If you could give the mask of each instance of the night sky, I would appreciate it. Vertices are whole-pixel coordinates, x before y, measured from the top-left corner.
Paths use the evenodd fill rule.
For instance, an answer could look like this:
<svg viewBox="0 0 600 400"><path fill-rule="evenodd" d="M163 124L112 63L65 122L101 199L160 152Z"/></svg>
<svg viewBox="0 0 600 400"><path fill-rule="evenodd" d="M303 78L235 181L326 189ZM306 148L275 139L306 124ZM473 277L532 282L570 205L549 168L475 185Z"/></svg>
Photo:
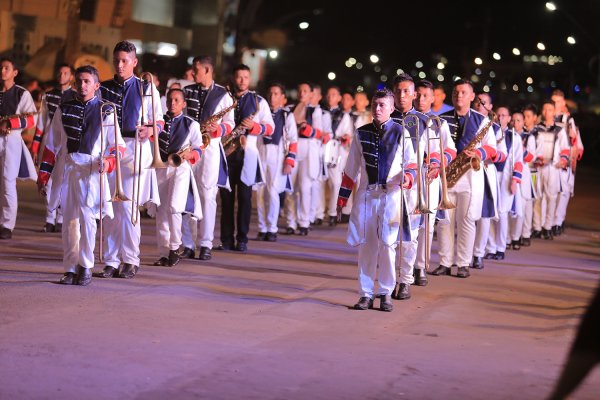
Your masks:
<svg viewBox="0 0 600 400"><path fill-rule="evenodd" d="M410 73L426 72L428 79L436 82L438 72L434 71L441 56L447 59L444 84L449 85L454 74L469 78L475 71L474 57L482 57L480 86L491 80L491 92L500 91L500 84L510 89L514 83L525 89L527 77L533 77L535 91L550 90L550 82L568 92L575 85L584 90L587 85L597 86L598 74L597 64L588 65L593 56L600 53L600 0L555 1L558 11L548 12L543 1L435 1L410 3L405 1L318 1L266 0L261 3L255 18L254 29L267 28L281 28L288 36L287 46L279 51L279 58L269 61L267 80L279 79L291 86L303 78L326 85L334 84L353 91L359 84L370 90L380 82L381 75L387 75L389 84L399 67ZM525 65L522 58L526 54L562 56L563 63L553 66L545 64ZM343 64L351 56L363 64L363 69L348 68ZM368 60L371 54L379 55L381 72L374 71L375 65ZM297 24L306 20L310 25L308 29L300 30ZM577 44L569 45L565 39L570 35L576 38ZM336 78L333 82L327 79L328 72L336 72ZM537 42L543 42L547 50L541 51L536 48ZM513 46L520 49L521 56L512 55ZM491 58L494 51L501 55L500 62ZM414 67L417 61L424 63L422 68ZM489 71L494 71L495 78L489 78ZM569 14L576 22L569 20Z"/></svg>

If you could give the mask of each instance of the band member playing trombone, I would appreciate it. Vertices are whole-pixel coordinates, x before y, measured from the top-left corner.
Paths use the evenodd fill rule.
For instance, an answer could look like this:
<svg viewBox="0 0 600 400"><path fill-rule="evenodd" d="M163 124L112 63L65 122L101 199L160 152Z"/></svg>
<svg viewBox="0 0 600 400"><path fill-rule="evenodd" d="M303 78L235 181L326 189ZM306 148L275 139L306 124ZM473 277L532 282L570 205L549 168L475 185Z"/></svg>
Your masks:
<svg viewBox="0 0 600 400"><path fill-rule="evenodd" d="M208 260L212 259L212 253L217 207L217 196L219 187L229 188L226 158L223 153L221 142L221 138L229 134L234 126L233 109L221 116L223 112L232 107L233 99L225 87L215 83L213 79L213 59L208 56L198 56L193 59L193 74L195 83L184 88L187 106L187 115L202 125L202 134L210 136L210 144L205 150L201 158L193 167L201 202L203 218L197 222L185 214L183 225L183 248L182 257L194 258L196 254L200 260ZM199 247L199 254L194 250Z"/></svg>
<svg viewBox="0 0 600 400"><path fill-rule="evenodd" d="M113 53L113 63L116 73L114 79L102 82L100 88L103 99L116 104L118 120L127 149L126 154L122 161L122 175L125 194L131 201L124 201L113 205L115 217L106 222L107 233L105 255L105 267L101 276L107 278L117 276L124 278L133 278L138 271L140 263L139 254L141 231L139 220L139 207L149 202L159 204L155 170L150 168L153 162L153 152L149 137L159 134L164 125L159 93L152 82L144 81L134 75L134 70L138 62L135 45L123 40L115 46ZM153 132L152 122L155 122L157 132ZM114 177L111 177L111 185L114 185ZM160 157L157 153L154 157Z"/></svg>
<svg viewBox="0 0 600 400"><path fill-rule="evenodd" d="M454 83L452 98L455 109L440 116L447 122L458 152L457 158L447 167L447 171L452 167L466 172L451 177L448 182L449 188L449 198L457 207L446 211L447 217L445 221L441 221L438 227L440 247L440 266L433 271L431 275L450 275L454 261L458 266L457 277L466 278L470 276L469 267L472 260L476 230L475 224L481 217L485 184L483 173L480 163L486 160L492 160L496 154L496 141L494 133L487 117L469 107L474 99L475 95L472 83L468 80L460 79ZM465 164L470 166L479 165L479 169L471 168L462 168ZM455 251L455 231L456 233L456 254Z"/></svg>
<svg viewBox="0 0 600 400"><path fill-rule="evenodd" d="M278 227L277 223L280 207L280 193L286 191L290 193L293 189L290 177L295 165L298 138L296 122L292 113L284 107L285 99L285 87L279 83L273 83L268 87L267 96L274 123L274 131L272 135L258 139L258 148L265 174L264 179L264 184L258 186L257 195L258 230L258 239L272 242L277 240Z"/></svg>
<svg viewBox="0 0 600 400"><path fill-rule="evenodd" d="M19 71L11 59L3 58L0 62L1 71L0 94L0 186L2 189L0 195L0 239L11 239L13 230L16 222L18 202L17 196L16 179L29 179L36 180L37 176L33 162L21 136L22 130L35 126L35 118L36 108L30 93L24 88L15 84L15 78Z"/></svg>
<svg viewBox="0 0 600 400"><path fill-rule="evenodd" d="M95 239L97 226L96 221L104 216L113 217L109 191L105 191L101 199L100 180L104 180L103 187L108 188L106 174L116 167L116 150L123 156L125 144L121 137L118 123L114 117L112 106L104 105L95 94L100 84L97 70L91 66L82 66L75 71L75 83L78 97L62 104L56 112L48 131L46 145L40 166L40 174L38 180L38 188L43 193L52 173L52 188L48 206L52 209L62 207L64 224L62 229L64 275L59 282L63 284L87 285L91 283L94 260ZM64 169L55 169L55 165L64 165ZM101 208L104 215L100 215ZM61 156L63 160L56 159Z"/></svg>
<svg viewBox="0 0 600 400"><path fill-rule="evenodd" d="M423 219L429 220L427 229L424 221L419 225L417 253L414 269L414 284L418 286L426 286L428 282L426 271L430 258L435 222L437 218L444 219L446 209L454 208L454 205L449 202L445 202L447 193L444 193L443 182L440 181L440 177L435 177L427 181L428 188L425 192L428 206L431 211L437 210L437 214L425 215ZM435 137L439 139L438 144L438 149L440 143L444 150L443 155L444 166L448 165L456 156L456 147L452 139L448 125L446 121L437 117L437 116L432 110L432 106L434 99L434 87L432 83L426 80L421 80L415 84L416 96L414 102L415 109L420 112L428 116L428 123L430 123ZM428 243L425 242L427 236Z"/></svg>
<svg viewBox="0 0 600 400"><path fill-rule="evenodd" d="M197 162L202 154L202 142L199 123L182 113L186 105L182 89L171 89L167 94L167 104L168 112L165 116L165 127L158 137L160 145L160 153L162 161L168 163L167 168L157 169L158 188L161 202L156 211L157 239L160 257L153 265L174 267L180 260L179 248L181 244L182 214L189 214L194 222L198 219L202 218L202 214L198 192L191 165Z"/></svg>
<svg viewBox="0 0 600 400"><path fill-rule="evenodd" d="M233 78L237 103L234 115L236 126L232 132L239 131L238 139L230 141L224 150L228 154L227 161L231 190L221 188L220 193L222 210L221 217L221 244L220 249L247 252L247 246L252 204L252 186L264 182L262 167L259 157L257 146L258 136L269 136L273 133L274 125L272 116L267 101L253 91L249 90L251 82L249 67L241 63L233 69ZM237 198L237 217L234 221L235 199ZM231 137L236 139L238 132Z"/></svg>
<svg viewBox="0 0 600 400"><path fill-rule="evenodd" d="M402 126L391 120L390 115L394 108L394 94L386 89L375 92L372 101L373 123L362 126L356 130L344 172L338 200L338 218L341 218L342 208L353 190L356 191L348 229L347 241L352 246L358 246L359 300L353 307L359 310L373 309L373 299L376 293L381 299L380 310L390 312L393 308L391 297L396 281L395 263L397 243L410 234L402 187L409 190L415 178L415 156L410 138ZM375 279L379 281L379 289L375 290ZM405 211L398 216L400 209Z"/></svg>
<svg viewBox="0 0 600 400"><path fill-rule="evenodd" d="M418 244L417 240L419 227L424 223L426 213L430 213L426 198L425 189L429 182L438 176L440 163L439 140L430 140L435 138L435 131L427 126L428 116L414 109L413 102L416 96L413 78L407 74L402 74L395 77L394 82L395 109L391 116L394 121L404 125L410 135L413 148L417 156L418 170L417 179L421 179L411 189L406 191L406 198L411 229L410 240L402 242L399 253L398 268L399 277L394 295L396 299L403 300L411 298L410 285L414 283L414 267L417 255ZM420 270L419 273L424 274L424 270ZM427 158L427 162L421 161Z"/></svg>

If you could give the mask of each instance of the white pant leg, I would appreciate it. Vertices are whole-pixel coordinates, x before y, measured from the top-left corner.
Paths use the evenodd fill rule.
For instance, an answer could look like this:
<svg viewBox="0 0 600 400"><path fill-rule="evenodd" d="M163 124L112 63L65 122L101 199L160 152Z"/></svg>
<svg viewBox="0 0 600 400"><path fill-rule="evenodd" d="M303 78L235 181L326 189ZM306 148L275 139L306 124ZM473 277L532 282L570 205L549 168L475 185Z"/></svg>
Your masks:
<svg viewBox="0 0 600 400"><path fill-rule="evenodd" d="M476 223L468 215L468 206L470 202L470 198L471 194L468 192L459 192L457 195L457 206L455 214L457 230L456 240L457 240L456 262L459 267L468 267L472 261L476 232Z"/></svg>
<svg viewBox="0 0 600 400"><path fill-rule="evenodd" d="M69 272L76 273L76 268L79 262L79 249L81 232L80 231L80 219L75 214L64 220L63 224L62 233L63 255L63 265L65 272Z"/></svg>
<svg viewBox="0 0 600 400"><path fill-rule="evenodd" d="M298 161L292 171L290 178L294 191L290 193L291 192L286 192L284 200L285 217L286 221L286 226L293 229L297 229L297 205L299 201L299 191L297 191L299 183L298 174Z"/></svg>
<svg viewBox="0 0 600 400"><path fill-rule="evenodd" d="M533 219L534 199L528 200L523 202L523 219L522 232L521 234L523 238L530 238L532 230L533 223Z"/></svg>
<svg viewBox="0 0 600 400"><path fill-rule="evenodd" d="M329 176L327 182L329 193L327 204L327 214L331 217L337 217L337 200L341 184L343 170L340 169L342 165L336 165L336 167L329 169Z"/></svg>
<svg viewBox="0 0 600 400"><path fill-rule="evenodd" d="M114 268L118 268L121 262L120 257L120 246L122 234L123 232L121 227L122 221L125 217L123 207L118 206L124 203L131 205L131 202L117 202L113 204L113 211L114 215L113 219L105 217L103 220L104 240L104 263L106 266L110 266ZM70 222L68 220L65 214L65 221L63 222L63 226ZM68 210L64 213L68 213ZM132 222L128 221L126 222L130 223Z"/></svg>
<svg viewBox="0 0 600 400"><path fill-rule="evenodd" d="M266 189L267 213L267 232L274 233L278 233L278 226L277 226L280 207L280 196L275 188L271 187Z"/></svg>
<svg viewBox="0 0 600 400"><path fill-rule="evenodd" d="M195 244L197 236L198 225L198 221L191 218L189 214L184 214L182 217L182 242L183 246L190 249L195 250Z"/></svg>
<svg viewBox="0 0 600 400"><path fill-rule="evenodd" d="M494 222L495 230L495 244L496 252L505 252L507 247L508 227L509 223L508 218L508 212L499 212L499 220Z"/></svg>
<svg viewBox="0 0 600 400"><path fill-rule="evenodd" d="M213 245L217 207L217 201L218 187L216 186L209 188L204 188L200 186L198 189L202 210L202 219L197 222L197 235L198 245L201 247L207 247L208 249L212 249Z"/></svg>
<svg viewBox="0 0 600 400"><path fill-rule="evenodd" d="M256 201L257 213L258 227L258 231L262 233L267 233L267 223L268 195L266 185L259 185L256 191Z"/></svg>
<svg viewBox="0 0 600 400"><path fill-rule="evenodd" d="M386 245L374 236L369 236L371 240L358 246L359 293L361 297L373 297L375 292L374 283L377 278L379 285L378 294L391 294L395 288L396 280L395 266L396 252L395 247L391 247Z"/></svg>
<svg viewBox="0 0 600 400"><path fill-rule="evenodd" d="M417 255L414 269L424 269L426 266L425 260L426 260L425 244L425 240L426 232L425 223L419 229L417 243L418 241L417 251ZM435 214L431 214L429 217L429 228L428 230L429 234L427 235L429 242L429 257L431 253L431 248L434 230L435 224Z"/></svg>
<svg viewBox="0 0 600 400"><path fill-rule="evenodd" d="M552 228L552 224L554 220L554 216L556 209L558 195L551 195L544 193L542 196L542 220L543 222L542 227L547 230L549 230Z"/></svg>
<svg viewBox="0 0 600 400"><path fill-rule="evenodd" d="M450 267L454 264L455 256L455 238L457 213L464 218L468 210L463 204L459 205L457 202L458 196L456 192L450 191L449 190L448 195L449 199L458 206L453 209L446 210L448 221L438 224L438 234L440 265Z"/></svg>
<svg viewBox="0 0 600 400"><path fill-rule="evenodd" d="M417 255L417 248L418 244L417 239L406 242L402 242L402 246L401 250L402 252L401 257L397 257L397 262L399 266L398 277L398 282L408 284L410 285L414 283L414 278L413 274L415 262ZM414 235L415 237L419 234L414 231Z"/></svg>
<svg viewBox="0 0 600 400"><path fill-rule="evenodd" d="M542 200L540 196L533 201L533 215L532 220L533 230L536 231L541 231L542 227Z"/></svg>
<svg viewBox="0 0 600 400"><path fill-rule="evenodd" d="M169 222L170 210L170 205L165 202L157 207L155 220L156 222L156 237L158 250L160 257L168 257L170 248L170 235L171 235ZM170 181L167 177L167 169L162 169L157 171L157 175L159 195L161 199L169 199L169 191Z"/></svg>
<svg viewBox="0 0 600 400"><path fill-rule="evenodd" d="M20 134L13 132L6 135L0 135L0 225L12 231L15 226L18 207L18 202L16 184L16 179L19 171L22 148L22 139Z"/></svg>
<svg viewBox="0 0 600 400"><path fill-rule="evenodd" d="M105 254L106 264L117 268L119 264L119 259L124 263L128 263L134 265L139 266L139 247L141 235L141 224L139 220L139 210L135 210L139 221L135 225L131 223L132 210L130 201L124 202L117 202L113 203L113 210L115 217L108 223L109 229L107 229L108 239L107 251Z"/></svg>
<svg viewBox="0 0 600 400"><path fill-rule="evenodd" d="M325 211L325 189L326 181L320 180L318 179L312 182L312 192L311 190L312 201L310 209L310 215L309 219L312 223L317 219L324 219Z"/></svg>
<svg viewBox="0 0 600 400"><path fill-rule="evenodd" d="M514 217L509 217L509 239L512 241L518 241L522 235L524 222L524 216L518 216ZM523 212L526 204L525 200L523 203Z"/></svg>
<svg viewBox="0 0 600 400"><path fill-rule="evenodd" d="M298 226L304 228L308 228L310 223L310 216L312 200L312 189L314 180L309 177L308 160L298 162L298 169L296 183L294 187L294 191L297 197L296 210L296 221Z"/></svg>
<svg viewBox="0 0 600 400"><path fill-rule="evenodd" d="M83 207L81 210L81 215L79 223L81 231L79 250L79 265L87 269L93 268L94 264L94 254L97 226L94 213L92 209L88 207Z"/></svg>
<svg viewBox="0 0 600 400"><path fill-rule="evenodd" d="M559 193L553 225L557 226L561 226L565 220L568 205L571 195L567 188L561 193Z"/></svg>
<svg viewBox="0 0 600 400"><path fill-rule="evenodd" d="M486 251L486 247L488 243L488 239L490 235L491 219L489 218L481 218L476 224L476 232L474 242L473 252L473 256L478 257L483 257ZM494 245L493 253L497 252ZM466 266L464 265L459 265L460 266Z"/></svg>

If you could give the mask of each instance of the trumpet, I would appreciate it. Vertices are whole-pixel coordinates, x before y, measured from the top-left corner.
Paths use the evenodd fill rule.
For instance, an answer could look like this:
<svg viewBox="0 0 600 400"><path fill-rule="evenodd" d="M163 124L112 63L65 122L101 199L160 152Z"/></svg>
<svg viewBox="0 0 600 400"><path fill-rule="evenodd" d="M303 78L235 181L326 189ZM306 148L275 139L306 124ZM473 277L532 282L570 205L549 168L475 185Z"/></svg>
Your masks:
<svg viewBox="0 0 600 400"><path fill-rule="evenodd" d="M100 133L101 151L105 152L105 146L104 144L106 139L105 128L112 127L114 134L116 168L115 169L115 191L111 198L110 202L128 201L130 200L124 193L122 182L122 177L120 161L121 157L118 147L117 124L116 104L106 101L101 104L100 111ZM99 190L100 201L99 206L99 212L100 216L99 223L99 261L103 263L103 213L104 191L104 161L106 158L102 152L100 159L101 169L100 173ZM103 122L105 117L112 114L112 121L108 123Z"/></svg>
<svg viewBox="0 0 600 400"><path fill-rule="evenodd" d="M152 128L152 136L154 137L153 160L150 168L158 169L167 167L160 157L160 152L159 141L157 135L154 90L153 75L148 72L143 72L140 77L139 90L141 101L141 116L140 125L146 127ZM131 224L136 225L138 221L138 211L140 196L141 175L142 165L142 148L139 139L139 133L136 129L134 149L133 174L133 188L132 192L134 197L131 208ZM146 108L144 100L147 96L151 98L151 121L146 121ZM150 86L150 94L144 93L144 81L148 82Z"/></svg>
<svg viewBox="0 0 600 400"><path fill-rule="evenodd" d="M167 159L167 163L171 166L176 168L180 166L183 162L184 160L183 155L187 153L192 150L192 145L187 145L176 153L172 153L168 155Z"/></svg>
<svg viewBox="0 0 600 400"><path fill-rule="evenodd" d="M416 131L414 136L416 145L415 150L417 158L417 169L416 173L417 189L417 205L411 214L430 214L433 212L429 208L427 203L425 200L425 196L423 188L422 175L423 160L422 158L420 142L420 120L418 116L414 114L407 114L403 120L403 125L411 126L406 121L410 119L414 119L414 126L416 126ZM431 139L429 136L429 130L426 130L427 134L428 153L429 155L429 142ZM409 131L409 137L413 138ZM429 183L426 188L429 189Z"/></svg>

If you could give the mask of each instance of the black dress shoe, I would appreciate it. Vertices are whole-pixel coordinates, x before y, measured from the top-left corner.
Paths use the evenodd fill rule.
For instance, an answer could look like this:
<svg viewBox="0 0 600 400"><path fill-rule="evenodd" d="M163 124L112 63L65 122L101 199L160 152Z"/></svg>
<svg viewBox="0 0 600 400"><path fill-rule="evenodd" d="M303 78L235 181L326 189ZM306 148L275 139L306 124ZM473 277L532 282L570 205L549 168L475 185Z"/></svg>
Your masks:
<svg viewBox="0 0 600 400"><path fill-rule="evenodd" d="M117 272L117 269L111 266L106 265L101 273L98 274L99 277L104 278L110 278L114 277Z"/></svg>
<svg viewBox="0 0 600 400"><path fill-rule="evenodd" d="M559 236L561 235L561 231L560 226L556 225L552 227L552 234L555 236Z"/></svg>
<svg viewBox="0 0 600 400"><path fill-rule="evenodd" d="M268 232L265 237L265 240L269 242L276 242L277 240L277 233L269 232Z"/></svg>
<svg viewBox="0 0 600 400"><path fill-rule="evenodd" d="M235 251L242 252L244 253L247 252L247 243L242 242L238 242L235 248Z"/></svg>
<svg viewBox="0 0 600 400"><path fill-rule="evenodd" d="M50 223L46 223L42 229L41 228L41 232L46 233L53 233L55 230L55 225Z"/></svg>
<svg viewBox="0 0 600 400"><path fill-rule="evenodd" d="M356 310L363 310L372 309L373 307L373 298L369 297L364 296L366 297L361 297L359 300L353 307Z"/></svg>
<svg viewBox="0 0 600 400"><path fill-rule="evenodd" d="M216 247L215 250L224 251L226 251L233 250L233 246L230 244L226 243L222 243Z"/></svg>
<svg viewBox="0 0 600 400"><path fill-rule="evenodd" d="M12 237L12 232L10 229L3 227L1 227L0 230L0 239L11 239Z"/></svg>
<svg viewBox="0 0 600 400"><path fill-rule="evenodd" d="M177 251L175 250L171 250L169 251L168 262L168 266L171 267L172 267L178 264L181 259L181 257Z"/></svg>
<svg viewBox="0 0 600 400"><path fill-rule="evenodd" d="M179 254L181 258L185 258L194 259L195 257L195 250L192 249L187 247L183 247L179 252Z"/></svg>
<svg viewBox="0 0 600 400"><path fill-rule="evenodd" d="M411 297L410 288L410 284L403 283L399 283L398 285L397 283L396 294L396 299L401 300L410 299Z"/></svg>
<svg viewBox="0 0 600 400"><path fill-rule="evenodd" d="M86 286L90 284L92 279L92 268L85 268L79 265L77 266L77 270L76 277L74 283L75 285Z"/></svg>
<svg viewBox="0 0 600 400"><path fill-rule="evenodd" d="M335 216L330 216L329 218L328 225L331 227L333 227L337 225L337 217Z"/></svg>
<svg viewBox="0 0 600 400"><path fill-rule="evenodd" d="M426 286L428 283L428 281L425 269L419 269L415 268L414 271L414 284L418 286Z"/></svg>
<svg viewBox="0 0 600 400"><path fill-rule="evenodd" d="M313 225L318 226L322 225L323 221L324 220L320 218L316 218L313 224Z"/></svg>
<svg viewBox="0 0 600 400"><path fill-rule="evenodd" d="M155 266L168 266L169 262L169 259L166 257L161 257L152 264Z"/></svg>
<svg viewBox="0 0 600 400"><path fill-rule="evenodd" d="M212 257L211 253L211 249L207 247L201 247L199 257L197 257L201 260L210 260Z"/></svg>
<svg viewBox="0 0 600 400"><path fill-rule="evenodd" d="M68 272L64 274L59 281L60 284L69 285L75 284L74 283L76 277L76 274L72 272Z"/></svg>
<svg viewBox="0 0 600 400"><path fill-rule="evenodd" d="M257 235L256 240L260 241L264 241L266 237L267 233L265 232L259 232Z"/></svg>
<svg viewBox="0 0 600 400"><path fill-rule="evenodd" d="M62 223L58 223L55 225L54 232L57 233L61 233L62 231Z"/></svg>
<svg viewBox="0 0 600 400"><path fill-rule="evenodd" d="M544 240L553 240L553 239L551 231L552 230L542 229L542 236Z"/></svg>
<svg viewBox="0 0 600 400"><path fill-rule="evenodd" d="M299 230L299 235L303 236L307 236L308 234L308 228L306 228L300 227Z"/></svg>
<svg viewBox="0 0 600 400"><path fill-rule="evenodd" d="M497 260L504 260L505 258L505 253L503 252L497 252L495 255L494 259Z"/></svg>
<svg viewBox="0 0 600 400"><path fill-rule="evenodd" d="M473 257L473 261L471 267L471 268L478 269L483 269L484 267L483 257L479 257L475 256Z"/></svg>
<svg viewBox="0 0 600 400"><path fill-rule="evenodd" d="M486 253L484 257L482 258L487 259L495 259L496 253ZM475 256L474 259L476 258Z"/></svg>
<svg viewBox="0 0 600 400"><path fill-rule="evenodd" d="M542 233L543 232L539 231L534 230L531 235L532 238L534 238L538 239L542 237Z"/></svg>
<svg viewBox="0 0 600 400"><path fill-rule="evenodd" d="M525 247L527 247L531 246L531 242L530 238L522 238L522 242L521 245Z"/></svg>
<svg viewBox="0 0 600 400"><path fill-rule="evenodd" d="M470 276L469 267L458 267L457 277L462 278L467 278Z"/></svg>
<svg viewBox="0 0 600 400"><path fill-rule="evenodd" d="M512 243L512 249L515 250L520 250L521 246L521 244L519 240L513 240Z"/></svg>
<svg viewBox="0 0 600 400"><path fill-rule="evenodd" d="M350 217L350 215L348 214L342 214L340 223L345 224L349 223Z"/></svg>
<svg viewBox="0 0 600 400"><path fill-rule="evenodd" d="M393 310L393 306L392 299L390 294L385 294L387 295L382 295L378 296L380 299L380 309L381 311L390 312Z"/></svg>
<svg viewBox="0 0 600 400"><path fill-rule="evenodd" d="M436 276L447 275L451 275L451 268L441 265L438 267L429 274Z"/></svg>
<svg viewBox="0 0 600 400"><path fill-rule="evenodd" d="M286 230L285 234L288 235L294 235L295 233L295 229L290 227L287 227Z"/></svg>
<svg viewBox="0 0 600 400"><path fill-rule="evenodd" d="M139 269L140 268L136 265L125 263L122 269L119 274L119 278L130 279L134 278L137 273L138 273Z"/></svg>

